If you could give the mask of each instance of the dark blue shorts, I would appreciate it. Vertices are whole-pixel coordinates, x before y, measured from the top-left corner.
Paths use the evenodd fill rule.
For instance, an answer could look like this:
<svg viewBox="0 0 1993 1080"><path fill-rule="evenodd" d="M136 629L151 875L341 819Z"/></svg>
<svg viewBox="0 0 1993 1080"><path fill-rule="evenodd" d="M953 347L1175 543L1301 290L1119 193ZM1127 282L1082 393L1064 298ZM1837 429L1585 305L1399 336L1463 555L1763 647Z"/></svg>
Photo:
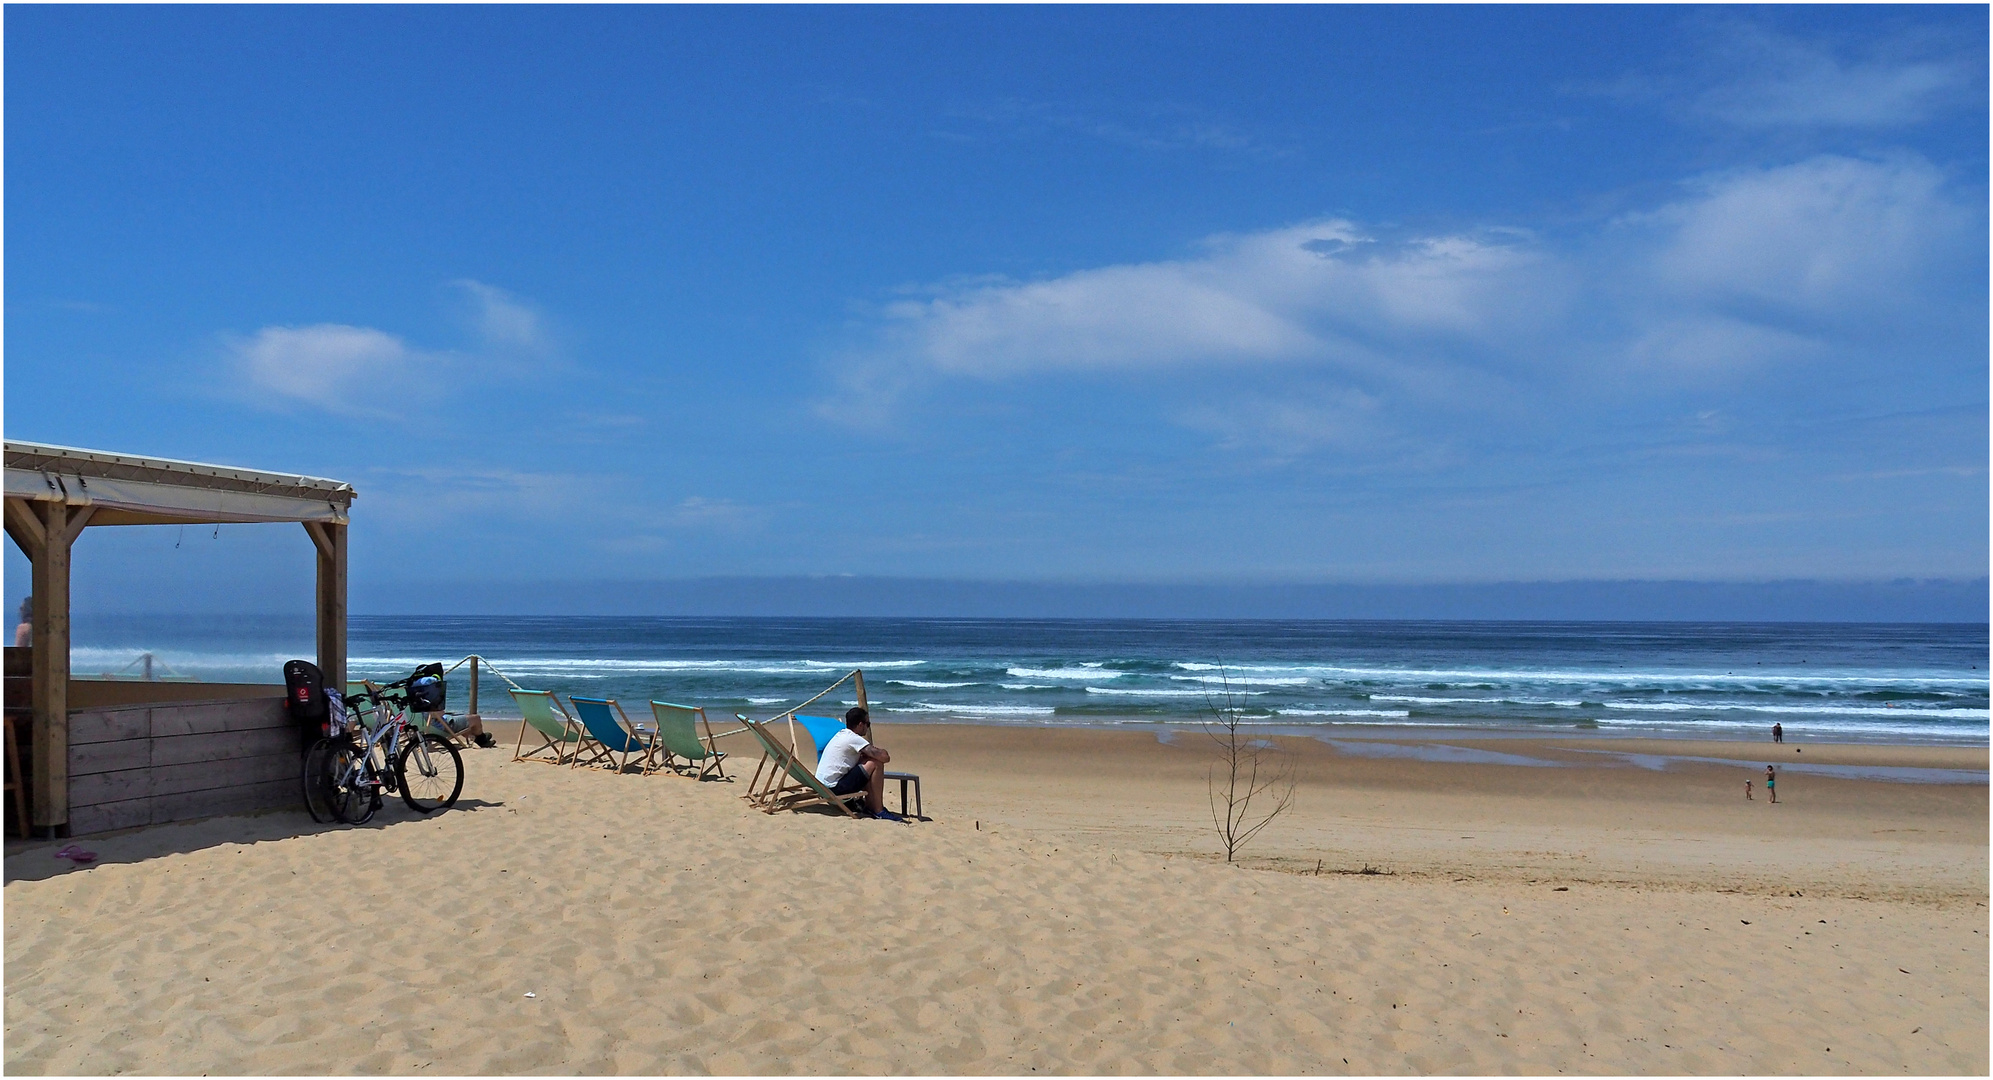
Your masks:
<svg viewBox="0 0 1993 1080"><path fill-rule="evenodd" d="M853 765L831 788L832 793L838 795L846 795L866 790L869 783L869 777L862 762Z"/></svg>

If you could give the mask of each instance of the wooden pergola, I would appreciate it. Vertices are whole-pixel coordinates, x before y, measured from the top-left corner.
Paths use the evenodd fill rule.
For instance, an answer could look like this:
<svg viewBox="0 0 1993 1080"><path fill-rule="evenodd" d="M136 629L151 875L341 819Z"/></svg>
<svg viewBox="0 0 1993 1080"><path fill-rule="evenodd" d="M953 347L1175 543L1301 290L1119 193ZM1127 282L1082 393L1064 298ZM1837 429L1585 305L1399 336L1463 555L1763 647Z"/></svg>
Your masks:
<svg viewBox="0 0 1993 1080"><path fill-rule="evenodd" d="M330 686L344 685L347 630L347 524L354 488L335 480L7 440L5 444L5 531L30 561L32 569L32 725L29 755L33 772L31 819L37 829L61 829L69 820L68 761L71 549L84 528L92 526L300 522L317 549L317 662Z"/></svg>

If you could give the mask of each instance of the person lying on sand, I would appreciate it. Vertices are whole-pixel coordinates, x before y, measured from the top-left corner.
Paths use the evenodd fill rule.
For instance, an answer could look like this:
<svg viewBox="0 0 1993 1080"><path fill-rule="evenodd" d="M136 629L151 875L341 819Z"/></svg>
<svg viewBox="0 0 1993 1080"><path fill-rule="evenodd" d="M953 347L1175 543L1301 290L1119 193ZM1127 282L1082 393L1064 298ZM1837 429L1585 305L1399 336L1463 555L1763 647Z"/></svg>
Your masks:
<svg viewBox="0 0 1993 1080"><path fill-rule="evenodd" d="M470 740L481 748L493 748L497 746L495 738L484 730L480 717L472 715L437 713L420 713L417 725L417 730L446 730L455 736L460 736ZM423 720L436 725L433 729Z"/></svg>
<svg viewBox="0 0 1993 1080"><path fill-rule="evenodd" d="M844 715L846 729L837 733L820 749L817 776L834 794L845 795L865 791L867 808L874 817L889 820L902 820L901 816L883 808L884 767L890 760L890 753L868 741L871 728L868 711L862 707L853 707Z"/></svg>

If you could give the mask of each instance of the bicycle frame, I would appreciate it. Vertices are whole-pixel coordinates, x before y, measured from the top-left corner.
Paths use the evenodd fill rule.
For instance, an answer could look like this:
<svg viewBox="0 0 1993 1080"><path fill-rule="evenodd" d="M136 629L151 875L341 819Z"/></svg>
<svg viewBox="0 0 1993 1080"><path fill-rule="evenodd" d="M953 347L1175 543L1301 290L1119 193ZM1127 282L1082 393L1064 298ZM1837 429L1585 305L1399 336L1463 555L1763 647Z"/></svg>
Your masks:
<svg viewBox="0 0 1993 1080"><path fill-rule="evenodd" d="M364 786L379 788L385 779L392 779L393 765L401 751L403 735L407 735L421 771L426 774L433 772L427 746L407 716L404 699L398 703L390 692L392 686L348 697L349 727L362 732L366 729L360 718L364 710L361 703L371 703L381 719L374 730L358 740L360 752L342 779L350 787ZM378 748L382 751L380 765L376 768L374 751Z"/></svg>

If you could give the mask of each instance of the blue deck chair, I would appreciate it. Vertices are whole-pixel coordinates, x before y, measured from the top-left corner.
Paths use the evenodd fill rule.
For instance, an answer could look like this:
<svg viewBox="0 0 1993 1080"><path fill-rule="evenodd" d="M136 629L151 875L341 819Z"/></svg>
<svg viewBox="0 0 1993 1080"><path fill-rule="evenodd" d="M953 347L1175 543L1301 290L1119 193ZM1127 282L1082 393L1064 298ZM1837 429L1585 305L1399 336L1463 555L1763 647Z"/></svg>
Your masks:
<svg viewBox="0 0 1993 1080"><path fill-rule="evenodd" d="M655 735L647 730L639 734L615 700L586 698L571 695L569 700L595 748L591 753L586 745L574 756L573 766L606 762L619 773L626 768L636 755L642 754L644 776L655 769Z"/></svg>
<svg viewBox="0 0 1993 1080"><path fill-rule="evenodd" d="M806 729L814 743L819 766L821 768L821 756L831 738L840 731L847 730L843 721L828 717L797 715L792 716L794 720Z"/></svg>

